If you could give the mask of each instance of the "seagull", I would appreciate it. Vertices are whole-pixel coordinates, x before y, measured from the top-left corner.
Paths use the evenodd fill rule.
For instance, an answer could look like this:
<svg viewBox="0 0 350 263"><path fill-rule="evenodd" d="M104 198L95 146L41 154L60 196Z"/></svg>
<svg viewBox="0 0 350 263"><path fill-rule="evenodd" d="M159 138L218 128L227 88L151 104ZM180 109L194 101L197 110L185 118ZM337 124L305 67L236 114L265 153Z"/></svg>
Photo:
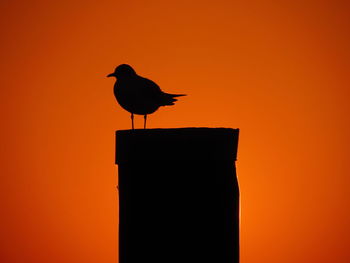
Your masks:
<svg viewBox="0 0 350 263"><path fill-rule="evenodd" d="M114 86L114 94L118 103L119 103L122 108L131 113L132 127L134 131L134 114L140 115L144 115L144 130L146 127L147 115L153 113L161 106L167 106L174 105L174 102L177 101L176 97L185 96L185 94L171 94L163 92L157 84L151 80L137 75L134 69L130 65L122 64L117 66L114 72L108 75L107 77L115 77L117 80Z"/></svg>

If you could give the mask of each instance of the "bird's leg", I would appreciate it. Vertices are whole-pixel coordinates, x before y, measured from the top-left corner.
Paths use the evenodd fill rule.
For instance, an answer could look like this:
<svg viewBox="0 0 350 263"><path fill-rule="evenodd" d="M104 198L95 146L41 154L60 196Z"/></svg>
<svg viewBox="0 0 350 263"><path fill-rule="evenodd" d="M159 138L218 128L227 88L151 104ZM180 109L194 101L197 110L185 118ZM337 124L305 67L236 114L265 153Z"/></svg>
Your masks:
<svg viewBox="0 0 350 263"><path fill-rule="evenodd" d="M132 112L131 114L132 128L133 131L134 129L134 115Z"/></svg>
<svg viewBox="0 0 350 263"><path fill-rule="evenodd" d="M146 127L147 115L144 115L144 129L146 129Z"/></svg>

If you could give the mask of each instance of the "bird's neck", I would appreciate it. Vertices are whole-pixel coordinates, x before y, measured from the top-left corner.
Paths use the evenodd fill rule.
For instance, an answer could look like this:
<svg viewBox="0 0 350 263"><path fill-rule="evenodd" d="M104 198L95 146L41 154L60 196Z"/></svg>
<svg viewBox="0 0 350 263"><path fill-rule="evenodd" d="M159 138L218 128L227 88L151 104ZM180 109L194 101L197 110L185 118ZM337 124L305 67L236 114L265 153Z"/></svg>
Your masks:
<svg viewBox="0 0 350 263"><path fill-rule="evenodd" d="M137 77L133 75L131 76L123 76L122 78L118 78L118 81L123 82L121 83L128 82L132 81Z"/></svg>

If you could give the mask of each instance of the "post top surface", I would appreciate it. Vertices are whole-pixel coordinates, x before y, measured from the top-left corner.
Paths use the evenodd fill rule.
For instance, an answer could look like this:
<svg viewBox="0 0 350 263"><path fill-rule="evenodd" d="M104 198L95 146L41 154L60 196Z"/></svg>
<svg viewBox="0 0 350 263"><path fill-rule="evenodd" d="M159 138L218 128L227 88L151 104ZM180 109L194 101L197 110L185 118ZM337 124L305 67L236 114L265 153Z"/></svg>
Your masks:
<svg viewBox="0 0 350 263"><path fill-rule="evenodd" d="M236 160L239 131L239 129L225 128L173 128L169 129L148 129L122 130L116 131L116 163L135 161L153 161L172 160L176 161L195 160Z"/></svg>
<svg viewBox="0 0 350 263"><path fill-rule="evenodd" d="M184 128L166 128L144 129L137 129L131 130L133 129L123 130L117 130L116 132L117 136L119 134L127 135L125 134L135 135L135 134L139 135L139 136L143 134L146 135L146 134L157 135L161 134L166 135L173 135L178 134L176 135L183 134L190 135L192 134L198 136L199 134L214 135L229 133L238 133L239 129L227 128L220 127L216 128L202 127L186 127Z"/></svg>

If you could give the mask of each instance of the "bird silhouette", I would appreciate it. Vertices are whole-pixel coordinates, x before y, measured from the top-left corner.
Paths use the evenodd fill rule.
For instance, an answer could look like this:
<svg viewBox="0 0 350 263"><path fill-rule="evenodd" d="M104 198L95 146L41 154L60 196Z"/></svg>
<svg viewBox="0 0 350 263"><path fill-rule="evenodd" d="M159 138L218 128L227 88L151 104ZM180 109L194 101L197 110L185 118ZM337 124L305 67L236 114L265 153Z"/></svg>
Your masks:
<svg viewBox="0 0 350 263"><path fill-rule="evenodd" d="M163 92L157 84L151 80L137 75L134 69L130 65L122 64L117 66L114 72L108 75L107 77L116 77L117 80L114 86L114 94L118 102L122 108L131 113L132 129L134 129L134 114L140 115L144 115L144 130L146 127L147 115L153 113L161 106L167 106L174 105L174 102L177 101L176 97L185 96L184 94L171 94Z"/></svg>

